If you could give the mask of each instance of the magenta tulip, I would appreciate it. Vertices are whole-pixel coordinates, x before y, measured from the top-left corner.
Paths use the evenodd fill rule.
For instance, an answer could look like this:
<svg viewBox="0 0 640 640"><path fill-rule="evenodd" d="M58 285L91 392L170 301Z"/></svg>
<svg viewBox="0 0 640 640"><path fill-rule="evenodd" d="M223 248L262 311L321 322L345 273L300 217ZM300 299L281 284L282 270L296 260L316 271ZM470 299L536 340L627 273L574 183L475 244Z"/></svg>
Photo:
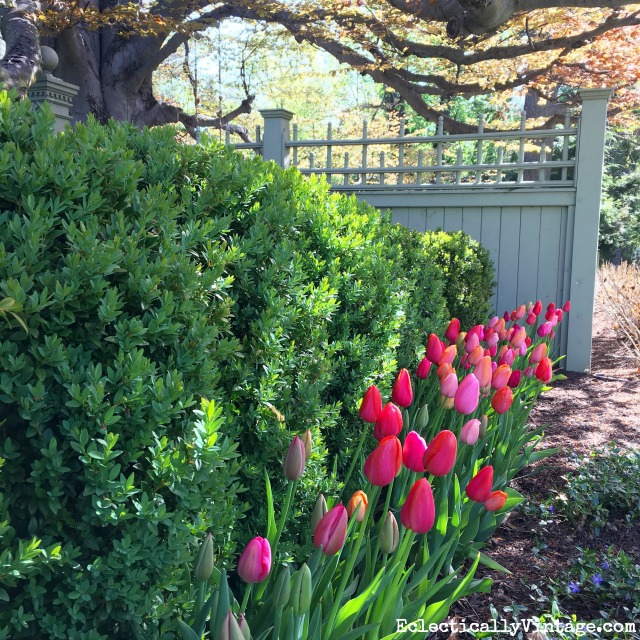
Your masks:
<svg viewBox="0 0 640 640"><path fill-rule="evenodd" d="M425 470L423 463L423 456L427 448L426 441L416 431L412 431L407 434L404 442L402 452L404 465L413 472L423 473Z"/></svg>
<svg viewBox="0 0 640 640"><path fill-rule="evenodd" d="M423 464L426 471L435 476L445 476L450 472L455 464L457 449L457 440L455 434L449 430L444 430L437 434L428 446L423 456Z"/></svg>
<svg viewBox="0 0 640 640"><path fill-rule="evenodd" d="M477 409L479 400L479 383L477 378L473 375L467 375L462 380L459 385L455 394L454 404L455 410L464 415L472 414Z"/></svg>
<svg viewBox="0 0 640 640"><path fill-rule="evenodd" d="M271 550L267 538L255 537L248 544L242 553L238 561L237 568L237 572L241 579L248 583L258 583L263 581L269 574L271 567Z"/></svg>
<svg viewBox="0 0 640 640"><path fill-rule="evenodd" d="M407 369L403 367L398 374L392 390L392 401L403 408L409 407L413 399L413 393L410 375Z"/></svg>
<svg viewBox="0 0 640 640"><path fill-rule="evenodd" d="M521 379L522 373L520 369L515 369L512 373L507 384L509 388L513 389L517 388L520 383Z"/></svg>
<svg viewBox="0 0 640 640"><path fill-rule="evenodd" d="M428 339L426 350L426 356L433 364L438 364L444 350L444 346L438 336L432 333Z"/></svg>
<svg viewBox="0 0 640 640"><path fill-rule="evenodd" d="M446 398L454 398L456 394L458 387L458 382L457 375L453 372L448 374L445 378L441 379L441 394Z"/></svg>
<svg viewBox="0 0 640 640"><path fill-rule="evenodd" d="M366 478L373 484L377 486L385 486L391 483L401 469L402 463L402 446L398 438L394 436L389 436L382 439L376 448L370 453L365 462L363 470Z"/></svg>
<svg viewBox="0 0 640 640"><path fill-rule="evenodd" d="M540 337L545 337L550 334L553 328L553 325L549 322L545 322L538 327L537 331L537 335Z"/></svg>
<svg viewBox="0 0 640 640"><path fill-rule="evenodd" d="M455 343L460 332L460 322L457 318L453 318L450 322L445 333L445 337L449 340L450 344Z"/></svg>
<svg viewBox="0 0 640 640"><path fill-rule="evenodd" d="M327 512L319 522L314 532L313 543L316 548L322 546L322 552L328 555L335 555L342 547L345 541L348 523L348 514L346 509L342 504L338 504Z"/></svg>
<svg viewBox="0 0 640 640"><path fill-rule="evenodd" d="M401 509L400 516L400 520L405 527L419 534L429 532L433 526L435 519L435 507L434 500L430 484L426 478L421 478L414 483Z"/></svg>
<svg viewBox="0 0 640 640"><path fill-rule="evenodd" d="M396 436L402 431L403 422L401 410L394 404L390 402L385 405L380 414L374 428L374 437L379 441L388 436Z"/></svg>
<svg viewBox="0 0 640 640"><path fill-rule="evenodd" d="M432 363L425 355L421 361L418 367L416 372L416 376L421 379L425 379L428 377Z"/></svg>

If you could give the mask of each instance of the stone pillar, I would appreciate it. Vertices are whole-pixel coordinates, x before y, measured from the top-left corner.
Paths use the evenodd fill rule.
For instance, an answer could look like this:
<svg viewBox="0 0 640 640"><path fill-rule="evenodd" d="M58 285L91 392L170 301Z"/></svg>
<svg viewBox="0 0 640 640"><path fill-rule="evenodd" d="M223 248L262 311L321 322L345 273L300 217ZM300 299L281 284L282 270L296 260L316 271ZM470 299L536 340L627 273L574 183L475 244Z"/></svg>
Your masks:
<svg viewBox="0 0 640 640"><path fill-rule="evenodd" d="M79 87L55 77L51 74L58 65L58 57L54 50L48 47L42 47L42 71L37 81L28 89L28 96L34 106L39 106L46 101L55 116L54 132L59 134L72 119L69 112L74 97L78 94Z"/></svg>
<svg viewBox="0 0 640 640"><path fill-rule="evenodd" d="M260 113L264 119L263 142L263 160L272 160L285 169L290 166L290 152L286 145L290 138L290 122L294 114L286 109L275 109L261 110Z"/></svg>

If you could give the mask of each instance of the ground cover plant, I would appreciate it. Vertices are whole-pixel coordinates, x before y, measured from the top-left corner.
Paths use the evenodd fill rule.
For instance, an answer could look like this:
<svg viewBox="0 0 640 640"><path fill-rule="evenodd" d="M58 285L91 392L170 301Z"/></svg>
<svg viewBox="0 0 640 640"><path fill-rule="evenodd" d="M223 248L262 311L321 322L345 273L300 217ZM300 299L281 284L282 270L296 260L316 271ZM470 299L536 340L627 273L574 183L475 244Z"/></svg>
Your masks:
<svg viewBox="0 0 640 640"><path fill-rule="evenodd" d="M553 454L555 450L536 450L541 431L527 429L527 418L537 397L553 377L553 363L547 355L557 326L571 305L558 309L551 303L544 314L540 301L462 333L458 319L451 320L445 333L446 343L433 333L413 377L406 368L398 372L388 403L374 384L366 390L358 414L369 427L364 429L349 472L359 468L359 454L371 429L378 444L367 453L356 490L345 507L339 497L319 495L311 515L307 536L308 560L296 568L278 546L312 447L311 440L294 437L284 459L283 474L289 483L286 499L277 518L268 480L267 491L268 516L261 532L248 543L237 562L237 575L244 584L244 596L235 598L225 571L215 569L210 536L203 541L194 566L194 609L179 625L184 640L207 638L320 638L327 640L342 638L408 638L446 619L453 602L474 593L488 593L492 580L473 578L480 563L501 570L481 550L505 516L523 500L519 493L508 486L515 474L528 464Z"/></svg>
<svg viewBox="0 0 640 640"><path fill-rule="evenodd" d="M291 541L303 526L301 512L314 503L318 489L337 491L349 458L340 458L334 475L334 455L355 449L361 428L352 411L366 386L391 375L398 349L413 353L429 332L444 327L447 314L443 292L452 282L440 278L432 254L417 243L402 254L403 233L377 212L350 199L329 196L327 186L253 158L246 160L212 140L201 146L180 146L171 130L143 131L113 123L105 127L94 122L51 136L51 114L0 93L0 316L0 537L0 638L99 638L172 637L176 615L187 606L188 560L204 531L211 531L215 557L225 566L238 543L248 542L254 524L265 519L264 470L272 474L274 499L286 497L287 483L273 475L293 434L309 430L315 447L296 497L293 517L299 524L282 533L283 554L296 550ZM480 257L485 251L466 238L456 245ZM476 290L479 309L492 292Z"/></svg>

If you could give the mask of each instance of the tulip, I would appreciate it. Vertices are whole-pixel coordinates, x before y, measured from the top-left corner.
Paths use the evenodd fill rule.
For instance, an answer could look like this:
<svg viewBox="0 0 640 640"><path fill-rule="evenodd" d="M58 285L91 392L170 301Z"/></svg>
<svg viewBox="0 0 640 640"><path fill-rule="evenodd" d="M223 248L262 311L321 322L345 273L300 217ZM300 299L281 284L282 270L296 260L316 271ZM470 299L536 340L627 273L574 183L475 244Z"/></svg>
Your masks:
<svg viewBox="0 0 640 640"><path fill-rule="evenodd" d="M447 377L441 380L441 394L446 398L454 398L456 394L458 387L458 381L457 377L455 373L450 373Z"/></svg>
<svg viewBox="0 0 640 640"><path fill-rule="evenodd" d="M545 320L549 320L555 315L556 307L554 303L550 303L547 308L547 311L545 315Z"/></svg>
<svg viewBox="0 0 640 640"><path fill-rule="evenodd" d="M487 415L482 415L481 420L479 432L481 437L485 437L488 427L488 419Z"/></svg>
<svg viewBox="0 0 640 640"><path fill-rule="evenodd" d="M381 487L390 484L399 472L402 465L402 447L400 442L396 436L389 436L382 439L376 448L370 453L365 462L363 471L368 480L373 484Z"/></svg>
<svg viewBox="0 0 640 640"><path fill-rule="evenodd" d="M457 346L454 344L449 346L444 350L440 359L438 363L440 365L447 363L451 364L457 355Z"/></svg>
<svg viewBox="0 0 640 640"><path fill-rule="evenodd" d="M542 309L542 302L539 300L537 300L532 309L532 314L533 312L536 316L540 314Z"/></svg>
<svg viewBox="0 0 640 640"><path fill-rule="evenodd" d="M249 626L243 613L239 613L237 618L239 627L243 635L243 640L251 640L251 635Z"/></svg>
<svg viewBox="0 0 640 640"><path fill-rule="evenodd" d="M426 357L433 363L437 364L442 356L444 350L444 346L441 341L436 335L432 333L428 339L426 350Z"/></svg>
<svg viewBox="0 0 640 640"><path fill-rule="evenodd" d="M486 343L487 347L492 347L496 346L499 341L499 336L497 333L493 333L487 338Z"/></svg>
<svg viewBox="0 0 640 640"><path fill-rule="evenodd" d="M347 511L349 518L356 512L356 521L361 522L363 521L368 504L368 499L366 494L361 490L357 490L351 497L347 506Z"/></svg>
<svg viewBox="0 0 640 640"><path fill-rule="evenodd" d="M507 412L513 403L513 393L510 387L506 386L496 392L491 400L491 404L496 413L503 414Z"/></svg>
<svg viewBox="0 0 640 640"><path fill-rule="evenodd" d="M483 502L484 507L489 511L497 511L502 508L505 504L508 498L507 492L497 490L490 493L488 497Z"/></svg>
<svg viewBox="0 0 640 640"><path fill-rule="evenodd" d="M528 346L525 339L525 341L521 343L518 350L518 354L521 356L525 356L526 355Z"/></svg>
<svg viewBox="0 0 640 640"><path fill-rule="evenodd" d="M521 379L522 373L520 369L515 369L512 373L507 384L507 386L513 389L517 388L520 383Z"/></svg>
<svg viewBox="0 0 640 640"><path fill-rule="evenodd" d="M231 610L229 610L222 624L219 636L219 640L244 640L245 636L236 619Z"/></svg>
<svg viewBox="0 0 640 640"><path fill-rule="evenodd" d="M403 367L398 374L392 390L392 401L398 405L405 408L409 406L413 399L413 392L411 382L410 375L407 369Z"/></svg>
<svg viewBox="0 0 640 640"><path fill-rule="evenodd" d="M545 357L547 353L547 343L539 343L533 350L529 359L529 363L537 363L541 361Z"/></svg>
<svg viewBox="0 0 640 640"><path fill-rule="evenodd" d="M468 497L474 501L483 503L490 495L493 482L493 466L486 466L479 471L471 480L468 484L465 490Z"/></svg>
<svg viewBox="0 0 640 640"><path fill-rule="evenodd" d="M303 440L305 451L305 461L308 461L311 455L313 448L313 442L311 430L307 429L304 435Z"/></svg>
<svg viewBox="0 0 640 640"><path fill-rule="evenodd" d="M375 385L371 385L364 394L359 411L359 417L363 419L366 422L375 423L382 410L382 400L380 392Z"/></svg>
<svg viewBox="0 0 640 640"><path fill-rule="evenodd" d="M394 404L390 402L385 405L380 414L375 424L374 433L374 437L379 441L388 436L396 436L402 431L403 422L401 410Z"/></svg>
<svg viewBox="0 0 640 640"><path fill-rule="evenodd" d="M289 447L284 463L284 476L291 481L298 480L304 473L306 457L306 452L304 442L297 436L295 436Z"/></svg>
<svg viewBox="0 0 640 640"><path fill-rule="evenodd" d="M475 444L479 438L479 432L481 421L477 419L472 419L463 425L460 436L460 441L470 446Z"/></svg>
<svg viewBox="0 0 640 640"><path fill-rule="evenodd" d="M300 616L307 612L310 608L312 597L312 577L310 569L306 563L301 566L299 570L294 573L292 581L290 603L296 616Z"/></svg>
<svg viewBox="0 0 640 640"><path fill-rule="evenodd" d="M455 410L464 415L472 414L477 409L479 400L479 383L476 377L472 375L468 375L464 377L459 385L455 394L454 404Z"/></svg>
<svg viewBox="0 0 640 640"><path fill-rule="evenodd" d="M544 383L549 383L552 379L552 362L548 357L544 357L537 365L535 371L535 375L537 379Z"/></svg>
<svg viewBox="0 0 640 640"><path fill-rule="evenodd" d="M500 355L498 361L498 365L507 364L505 365L511 366L515 359L515 355L516 355L514 350L505 346L501 350Z"/></svg>
<svg viewBox="0 0 640 640"><path fill-rule="evenodd" d="M255 537L248 544L242 553L238 561L237 568L237 572L241 579L248 583L258 583L263 581L269 574L271 567L271 550L267 538Z"/></svg>
<svg viewBox="0 0 640 640"><path fill-rule="evenodd" d="M414 472L423 473L425 470L423 463L423 456L427 447L426 442L416 431L412 431L407 434L404 443L402 453L404 466Z"/></svg>
<svg viewBox="0 0 640 640"><path fill-rule="evenodd" d="M423 430L427 426L429 418L429 409L426 403L420 410L417 415L415 420L415 424L418 429Z"/></svg>
<svg viewBox="0 0 640 640"><path fill-rule="evenodd" d="M535 324L537 320L537 316L533 313L529 313L527 316L525 321L527 325L531 325Z"/></svg>
<svg viewBox="0 0 640 640"><path fill-rule="evenodd" d="M469 365L473 366L477 365L484 355L484 349L479 344L468 356L467 358Z"/></svg>
<svg viewBox="0 0 640 640"><path fill-rule="evenodd" d="M490 387L492 376L491 358L485 355L476 366L472 374L477 378L480 389L487 389Z"/></svg>
<svg viewBox="0 0 640 640"><path fill-rule="evenodd" d="M318 497L312 513L310 519L310 525L312 535L314 533L318 524L322 518L328 511L328 507L324 496L321 493Z"/></svg>
<svg viewBox="0 0 640 640"><path fill-rule="evenodd" d="M526 328L520 328L514 335L511 340L511 343L514 348L519 348L524 342L526 338Z"/></svg>
<svg viewBox="0 0 640 640"><path fill-rule="evenodd" d="M568 300L564 303L563 308L563 310L565 313L570 312L571 308L571 304L570 300Z"/></svg>
<svg viewBox="0 0 640 640"><path fill-rule="evenodd" d="M457 440L455 434L448 430L443 430L435 436L427 448L423 456L423 465L426 471L435 476L444 476L448 474L455 464L457 449Z"/></svg>
<svg viewBox="0 0 640 640"><path fill-rule="evenodd" d="M552 328L555 328L557 325L559 321L558 318L558 316L554 314L549 321L549 325L550 324Z"/></svg>
<svg viewBox="0 0 640 640"><path fill-rule="evenodd" d="M498 316L493 316L490 320L487 326L493 329L495 327L499 320Z"/></svg>
<svg viewBox="0 0 640 640"><path fill-rule="evenodd" d="M212 573L214 560L213 555L213 542L211 533L208 533L205 539L201 544L194 565L194 577L197 582L204 582L208 581Z"/></svg>
<svg viewBox="0 0 640 640"><path fill-rule="evenodd" d="M475 325L475 326L471 328L467 335L467 340L470 340L469 336L473 335L477 335L477 336L480 341L484 339L484 330L482 325Z"/></svg>
<svg viewBox="0 0 640 640"><path fill-rule="evenodd" d="M527 347L531 346L532 341L530 337L528 335L527 338L525 340L525 344Z"/></svg>
<svg viewBox="0 0 640 640"><path fill-rule="evenodd" d="M460 322L457 318L453 318L450 322L445 332L445 337L449 340L450 344L455 343L460 332Z"/></svg>
<svg viewBox="0 0 640 640"><path fill-rule="evenodd" d="M421 379L425 379L428 377L432 363L425 355L421 361L418 367L416 372L416 376Z"/></svg>
<svg viewBox="0 0 640 640"><path fill-rule="evenodd" d="M428 532L433 526L435 519L435 506L431 486L426 478L421 478L415 482L408 495L400 511L400 520L405 527L419 534Z"/></svg>
<svg viewBox="0 0 640 640"><path fill-rule="evenodd" d="M500 364L494 372L492 376L491 386L495 389L499 390L506 386L510 377L512 372L510 366L506 364Z"/></svg>
<svg viewBox="0 0 640 640"><path fill-rule="evenodd" d="M452 366L448 363L444 363L437 368L436 374L440 381L447 377L450 373L454 373L455 371Z"/></svg>
<svg viewBox="0 0 640 640"><path fill-rule="evenodd" d="M380 535L380 549L383 554L389 554L395 551L399 542L399 531L396 519L390 510L387 515L384 521Z"/></svg>
<svg viewBox="0 0 640 640"><path fill-rule="evenodd" d="M563 310L561 309L557 309L555 315L556 319L557 317L557 322L561 322L563 318Z"/></svg>
<svg viewBox="0 0 640 640"><path fill-rule="evenodd" d="M346 508L342 504L338 504L326 513L324 517L319 522L314 533L313 543L316 548L322 546L322 552L328 555L335 555L343 546L346 536L348 521L348 516Z"/></svg>
<svg viewBox="0 0 640 640"><path fill-rule="evenodd" d="M455 344L457 348L457 349L461 349L464 347L466 339L466 332L461 331L458 335Z"/></svg>
<svg viewBox="0 0 640 640"><path fill-rule="evenodd" d="M540 337L545 337L550 334L553 328L552 324L549 322L545 322L538 327L537 331L537 335Z"/></svg>
<svg viewBox="0 0 640 640"><path fill-rule="evenodd" d="M515 312L515 319L519 320L524 317L524 316L526 312L526 308L524 304L523 303Z"/></svg>

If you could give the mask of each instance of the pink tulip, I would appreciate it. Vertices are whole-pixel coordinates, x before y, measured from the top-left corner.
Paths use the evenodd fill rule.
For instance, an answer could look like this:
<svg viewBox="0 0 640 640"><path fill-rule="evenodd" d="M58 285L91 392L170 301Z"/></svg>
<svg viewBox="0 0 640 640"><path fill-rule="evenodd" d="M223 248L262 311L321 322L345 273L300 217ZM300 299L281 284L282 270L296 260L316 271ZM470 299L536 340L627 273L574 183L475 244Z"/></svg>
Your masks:
<svg viewBox="0 0 640 640"><path fill-rule="evenodd" d="M494 389L499 390L506 386L510 377L512 372L510 366L506 364L500 364L497 368L493 374L492 379L491 385Z"/></svg>
<svg viewBox="0 0 640 640"><path fill-rule="evenodd" d="M515 312L515 319L519 320L523 318L526 312L526 308L525 305L521 305Z"/></svg>
<svg viewBox="0 0 640 640"><path fill-rule="evenodd" d="M428 377L432 363L425 355L421 361L418 367L416 372L416 376L421 379L425 379Z"/></svg>
<svg viewBox="0 0 640 640"><path fill-rule="evenodd" d="M271 551L269 543L266 538L256 537L247 544L239 559L237 566L237 572L241 579L248 583L258 583L263 581L269 574L271 567Z"/></svg>
<svg viewBox="0 0 640 640"><path fill-rule="evenodd" d="M467 334L467 338L465 348L465 353L471 353L475 348L479 346L480 340L476 332L472 334Z"/></svg>
<svg viewBox="0 0 640 640"><path fill-rule="evenodd" d="M545 322L538 327L537 331L537 335L540 337L545 337L550 334L553 328L553 327L550 322Z"/></svg>
<svg viewBox="0 0 640 640"><path fill-rule="evenodd" d="M491 347L496 346L499 341L499 337L497 333L492 333L487 339L486 341L487 347Z"/></svg>
<svg viewBox="0 0 640 640"><path fill-rule="evenodd" d="M460 332L460 322L457 318L453 318L450 322L445 333L445 337L449 340L450 344L455 343Z"/></svg>
<svg viewBox="0 0 640 640"><path fill-rule="evenodd" d="M412 431L407 434L404 442L402 452L404 466L414 472L423 473L425 470L423 463L423 456L427 448L426 441L416 431Z"/></svg>
<svg viewBox="0 0 640 640"><path fill-rule="evenodd" d="M480 435L480 431L481 421L477 419L472 419L463 425L460 436L460 441L468 445L474 445L477 441Z"/></svg>
<svg viewBox="0 0 640 640"><path fill-rule="evenodd" d="M455 434L448 430L444 430L437 434L428 446L423 456L423 464L426 471L435 476L445 476L450 472L455 463L457 451L457 440Z"/></svg>
<svg viewBox="0 0 640 640"><path fill-rule="evenodd" d="M383 408L375 424L374 431L374 437L379 441L388 436L396 436L402 431L403 422L401 410L394 404L389 402Z"/></svg>
<svg viewBox="0 0 640 640"><path fill-rule="evenodd" d="M432 333L428 339L426 350L426 357L433 363L438 364L445 348L438 336Z"/></svg>
<svg viewBox="0 0 640 640"><path fill-rule="evenodd" d="M512 336L511 343L514 348L519 348L523 344L526 337L526 328L521 328Z"/></svg>
<svg viewBox="0 0 640 640"><path fill-rule="evenodd" d="M533 350L530 356L529 361L531 363L538 363L546 356L547 352L547 343L539 343Z"/></svg>
<svg viewBox="0 0 640 640"><path fill-rule="evenodd" d="M414 483L401 509L400 516L401 522L406 528L420 534L429 532L433 526L435 519L435 507L434 500L430 484L426 478L421 478Z"/></svg>
<svg viewBox="0 0 640 640"><path fill-rule="evenodd" d="M515 359L516 355L514 350L510 348L506 348L498 360L498 364L501 365L505 364L511 366Z"/></svg>
<svg viewBox="0 0 640 640"><path fill-rule="evenodd" d="M465 490L468 497L472 500L478 502L484 502L490 495L493 482L493 466L486 466L477 473L468 484Z"/></svg>
<svg viewBox="0 0 640 640"><path fill-rule="evenodd" d="M479 400L479 383L476 377L472 375L467 375L461 381L455 394L454 404L455 410L464 415L468 415L474 412L477 408Z"/></svg>
<svg viewBox="0 0 640 640"><path fill-rule="evenodd" d="M348 514L346 509L342 504L338 504L327 512L319 522L314 532L313 543L316 548L322 546L322 552L328 555L335 555L342 547L345 541L348 523Z"/></svg>
<svg viewBox="0 0 640 640"><path fill-rule="evenodd" d="M410 375L407 369L403 367L398 374L392 390L392 401L398 405L405 408L409 406L413 399L413 393Z"/></svg>
<svg viewBox="0 0 640 640"><path fill-rule="evenodd" d="M444 397L449 398L454 398L456 394L458 387L458 381L457 377L455 373L451 373L441 381L441 393Z"/></svg>
<svg viewBox="0 0 640 640"><path fill-rule="evenodd" d="M367 479L373 484L381 487L390 484L399 472L402 465L402 445L396 436L389 436L382 439L376 448L370 453L365 462L363 471Z"/></svg>
<svg viewBox="0 0 640 640"><path fill-rule="evenodd" d="M371 385L364 394L359 411L359 417L366 422L375 423L382 410L382 400L380 392L375 385Z"/></svg>

